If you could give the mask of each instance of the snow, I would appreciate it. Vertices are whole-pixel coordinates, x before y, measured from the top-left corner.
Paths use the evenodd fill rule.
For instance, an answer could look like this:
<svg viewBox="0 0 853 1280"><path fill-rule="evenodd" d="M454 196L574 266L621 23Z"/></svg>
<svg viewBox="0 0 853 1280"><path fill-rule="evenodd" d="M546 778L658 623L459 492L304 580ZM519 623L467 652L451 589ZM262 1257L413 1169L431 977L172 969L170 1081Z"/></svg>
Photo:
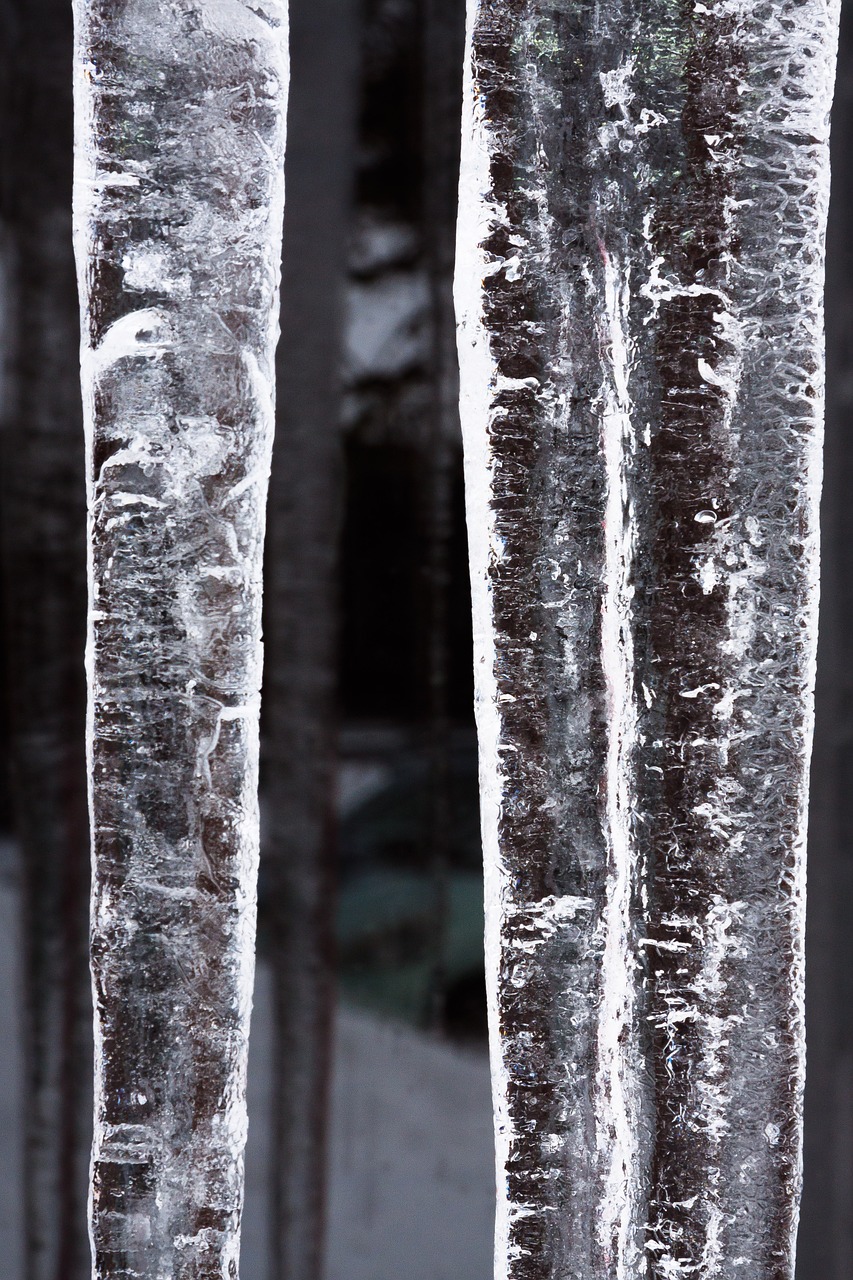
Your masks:
<svg viewBox="0 0 853 1280"><path fill-rule="evenodd" d="M400 1025L383 1022L363 1012L342 1006L337 1014L331 1101L325 1280L396 1280L403 1275L415 1280L489 1280L494 1216L492 1131L486 1054L457 1048ZM249 1074L250 1135L247 1156L247 1201L241 1269L242 1280L269 1280L264 1265L265 1166L268 1153L265 1141L266 1096L269 1085L269 977L263 965L259 968Z"/></svg>
<svg viewBox="0 0 853 1280"><path fill-rule="evenodd" d="M347 294L347 311L345 369L348 379L399 377L416 366L423 357L425 328L429 302L428 283L422 275L410 270L388 271L375 279L351 281Z"/></svg>

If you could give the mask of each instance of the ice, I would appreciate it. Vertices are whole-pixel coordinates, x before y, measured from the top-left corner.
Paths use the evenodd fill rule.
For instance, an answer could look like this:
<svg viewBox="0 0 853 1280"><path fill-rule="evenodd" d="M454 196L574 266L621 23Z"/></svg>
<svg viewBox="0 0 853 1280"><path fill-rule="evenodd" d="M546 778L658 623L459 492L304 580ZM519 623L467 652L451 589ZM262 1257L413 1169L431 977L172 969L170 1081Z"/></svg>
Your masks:
<svg viewBox="0 0 853 1280"><path fill-rule="evenodd" d="M280 267L288 16L283 1L194 0L79 0L76 4L75 244L83 312L82 379L87 436L91 610L88 650L90 803L93 834L92 962L95 998L96 1085L91 1222L96 1278L237 1277L246 1118L245 1072L252 985L258 839L257 780L262 543L273 424L273 366Z"/></svg>
<svg viewBox="0 0 853 1280"><path fill-rule="evenodd" d="M823 382L822 285L828 182L828 128L838 15L836 0L674 6L664 0L642 5L470 1L456 288L471 553L487 914L486 944L497 1147L497 1278L791 1277L801 1175L804 851L815 651Z"/></svg>

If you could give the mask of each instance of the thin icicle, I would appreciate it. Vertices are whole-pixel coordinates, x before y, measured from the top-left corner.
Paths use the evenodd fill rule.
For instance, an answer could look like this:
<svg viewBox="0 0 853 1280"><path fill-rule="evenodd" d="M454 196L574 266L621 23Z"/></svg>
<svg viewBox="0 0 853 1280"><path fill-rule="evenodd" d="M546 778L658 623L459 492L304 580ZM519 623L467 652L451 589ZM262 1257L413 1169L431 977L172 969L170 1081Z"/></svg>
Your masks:
<svg viewBox="0 0 853 1280"><path fill-rule="evenodd" d="M828 126L838 12L835 0L630 6L618 0L542 7L530 0L471 0L456 284L472 569L486 879L487 957L498 1160L497 1277L533 1278L791 1276L800 1179L803 855L815 640L822 386L822 289Z"/></svg>
<svg viewBox="0 0 853 1280"><path fill-rule="evenodd" d="M91 1219L96 1277L237 1277L245 1130L245 1071L252 984L258 830L256 797L262 543L273 424L273 381L283 200L283 152L287 73L286 10L283 1L77 0L75 239L83 313L82 378L87 437L90 552L89 751L93 843L92 960L95 998L96 1086Z"/></svg>

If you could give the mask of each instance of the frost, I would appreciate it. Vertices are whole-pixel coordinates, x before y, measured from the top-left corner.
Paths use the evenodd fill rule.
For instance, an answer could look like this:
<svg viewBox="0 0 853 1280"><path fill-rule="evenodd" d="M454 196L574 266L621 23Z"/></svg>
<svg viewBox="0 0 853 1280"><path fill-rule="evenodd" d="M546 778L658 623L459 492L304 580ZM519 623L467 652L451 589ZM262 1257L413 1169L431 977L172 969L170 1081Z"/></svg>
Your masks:
<svg viewBox="0 0 853 1280"><path fill-rule="evenodd" d="M246 1119L245 1070L252 983L258 831L257 781L262 543L272 434L273 356L277 330L287 58L286 9L280 1L217 0L202 6L177 0L76 0L75 244L83 312L81 364L87 437L91 601L88 642L90 795L93 838L92 963L95 996L96 1085L91 1222L96 1277L223 1277L237 1276Z"/></svg>
<svg viewBox="0 0 853 1280"><path fill-rule="evenodd" d="M498 1168L497 1279L700 1276L720 1280L746 1265L753 1280L791 1276L800 1182L804 840L815 648L822 391L822 297L828 125L838 13L835 0L781 0L757 9L741 0L678 9L657 0L632 13L612 0L565 10L470 0L456 289L474 612L486 899L486 942Z"/></svg>

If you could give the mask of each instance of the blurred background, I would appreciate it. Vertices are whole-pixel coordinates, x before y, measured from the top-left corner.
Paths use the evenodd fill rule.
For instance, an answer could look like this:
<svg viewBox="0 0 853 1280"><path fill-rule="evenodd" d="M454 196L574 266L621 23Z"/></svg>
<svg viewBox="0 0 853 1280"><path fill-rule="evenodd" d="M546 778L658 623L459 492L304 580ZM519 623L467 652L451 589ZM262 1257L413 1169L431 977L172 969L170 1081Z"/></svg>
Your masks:
<svg viewBox="0 0 853 1280"><path fill-rule="evenodd" d="M257 985L250 1065L250 1123L242 1280L486 1280L490 1276L494 1186L482 947L482 902L468 586L451 294L464 16L462 0L291 0L292 58L277 432L268 531L261 795L262 851ZM89 1273L85 1202L91 1102L91 1014L86 955L88 854L84 749L85 525L76 294L71 244L71 7L67 0L0 0L0 430L2 573L0 771L0 1251L9 1280L83 1280ZM827 296L828 398L823 589L810 841L807 1010L809 1066L799 1280L852 1280L853 1257L853 0L845 0L834 126Z"/></svg>

